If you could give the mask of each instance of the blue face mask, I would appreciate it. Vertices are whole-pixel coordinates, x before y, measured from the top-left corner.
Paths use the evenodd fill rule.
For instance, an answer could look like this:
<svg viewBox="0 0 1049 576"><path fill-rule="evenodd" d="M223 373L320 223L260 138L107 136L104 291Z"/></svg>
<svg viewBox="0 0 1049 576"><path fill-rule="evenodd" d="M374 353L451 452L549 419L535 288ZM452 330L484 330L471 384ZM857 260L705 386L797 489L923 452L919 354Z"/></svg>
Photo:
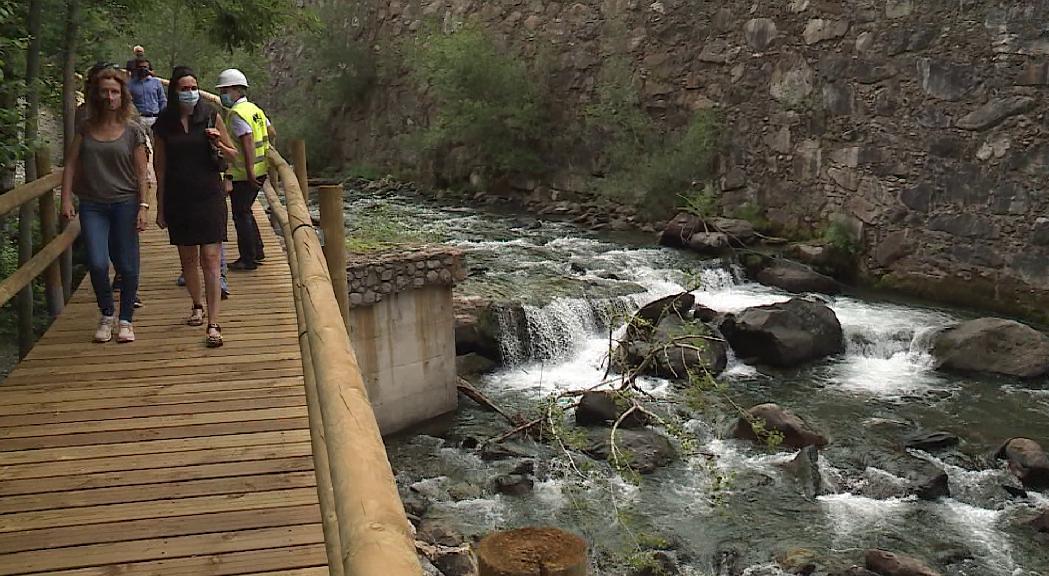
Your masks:
<svg viewBox="0 0 1049 576"><path fill-rule="evenodd" d="M223 105L227 107L232 107L235 103L234 99L231 94L227 93L222 93L224 94L220 94L220 100Z"/></svg>
<svg viewBox="0 0 1049 576"><path fill-rule="evenodd" d="M199 99L199 90L191 90L189 91L180 91L178 94L179 102L184 105L189 106L195 106Z"/></svg>

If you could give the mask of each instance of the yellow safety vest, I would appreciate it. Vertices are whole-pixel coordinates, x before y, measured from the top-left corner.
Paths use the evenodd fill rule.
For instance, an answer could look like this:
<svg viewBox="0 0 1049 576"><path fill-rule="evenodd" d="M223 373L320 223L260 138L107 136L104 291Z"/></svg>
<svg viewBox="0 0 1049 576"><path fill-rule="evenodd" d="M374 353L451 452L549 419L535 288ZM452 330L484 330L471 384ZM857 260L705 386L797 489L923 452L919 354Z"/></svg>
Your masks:
<svg viewBox="0 0 1049 576"><path fill-rule="evenodd" d="M268 167L266 156L269 146L267 119L261 108L248 101L244 100L236 104L231 108L227 117L227 125L232 127L232 120L234 115L238 116L251 127L255 153L254 174L256 178L266 175ZM235 181L247 181L247 173L242 155L238 154L237 158L232 164L229 171Z"/></svg>

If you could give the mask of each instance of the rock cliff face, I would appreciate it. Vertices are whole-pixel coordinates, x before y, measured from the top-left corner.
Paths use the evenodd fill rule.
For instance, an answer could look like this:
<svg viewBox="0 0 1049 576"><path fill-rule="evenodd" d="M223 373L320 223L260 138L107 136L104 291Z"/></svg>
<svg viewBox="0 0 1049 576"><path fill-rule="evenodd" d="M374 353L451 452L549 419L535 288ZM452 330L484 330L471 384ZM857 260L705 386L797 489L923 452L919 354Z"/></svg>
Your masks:
<svg viewBox="0 0 1049 576"><path fill-rule="evenodd" d="M722 200L729 207L750 203L764 208L766 217L786 231L817 230L833 218L846 222L863 245L863 269L885 286L1049 320L1049 145L1044 124L1049 88L1049 41L1040 29L1049 18L1049 3L1035 0L810 0L694 2L685 0L582 0L574 3L531 0L363 0L355 22L347 22L346 31L367 41L380 59L400 40L425 30L429 21L449 30L464 21L476 21L520 58L533 59L541 53L552 66L551 84L564 114L572 114L593 101L602 63L617 55L632 61L643 106L653 119L668 127L683 125L697 108L721 108L732 140L720 163ZM346 109L331 122L338 157L411 162L395 137L427 121L430 106L403 74L381 76L366 106ZM562 165L552 166L547 187L577 193L599 167L590 155L567 150ZM278 88L294 81L295 48L277 46L271 56Z"/></svg>

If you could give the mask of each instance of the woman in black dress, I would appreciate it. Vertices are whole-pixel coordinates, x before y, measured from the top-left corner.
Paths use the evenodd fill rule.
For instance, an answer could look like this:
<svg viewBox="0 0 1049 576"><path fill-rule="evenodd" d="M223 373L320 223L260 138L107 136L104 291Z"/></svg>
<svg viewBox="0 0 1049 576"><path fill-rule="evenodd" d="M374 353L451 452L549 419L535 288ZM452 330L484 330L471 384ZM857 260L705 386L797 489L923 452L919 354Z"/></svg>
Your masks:
<svg viewBox="0 0 1049 576"><path fill-rule="evenodd" d="M224 166L223 157L236 157L237 151L229 145L222 119L215 108L200 98L196 77L188 67L176 67L172 74L168 90L169 105L155 123L155 169L158 181L157 196L158 212L157 223L160 228L167 228L171 244L177 246L188 290L192 299L192 309L186 324L197 327L204 323L202 292L207 306L206 344L210 347L222 346L221 328L219 324L220 289L220 243L226 240L227 205L221 175Z"/></svg>

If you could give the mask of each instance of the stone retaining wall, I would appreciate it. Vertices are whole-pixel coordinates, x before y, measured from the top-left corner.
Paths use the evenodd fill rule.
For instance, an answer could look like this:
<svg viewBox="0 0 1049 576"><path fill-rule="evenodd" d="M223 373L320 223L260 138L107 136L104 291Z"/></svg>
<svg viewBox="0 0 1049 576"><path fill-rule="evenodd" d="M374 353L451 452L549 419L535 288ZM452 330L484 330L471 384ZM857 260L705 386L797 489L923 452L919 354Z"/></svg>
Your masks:
<svg viewBox="0 0 1049 576"><path fill-rule="evenodd" d="M466 277L462 257L462 252L454 248L442 246L427 247L402 249L371 254L351 255L347 261L347 270L350 307L370 306L393 294L427 286L450 286Z"/></svg>

